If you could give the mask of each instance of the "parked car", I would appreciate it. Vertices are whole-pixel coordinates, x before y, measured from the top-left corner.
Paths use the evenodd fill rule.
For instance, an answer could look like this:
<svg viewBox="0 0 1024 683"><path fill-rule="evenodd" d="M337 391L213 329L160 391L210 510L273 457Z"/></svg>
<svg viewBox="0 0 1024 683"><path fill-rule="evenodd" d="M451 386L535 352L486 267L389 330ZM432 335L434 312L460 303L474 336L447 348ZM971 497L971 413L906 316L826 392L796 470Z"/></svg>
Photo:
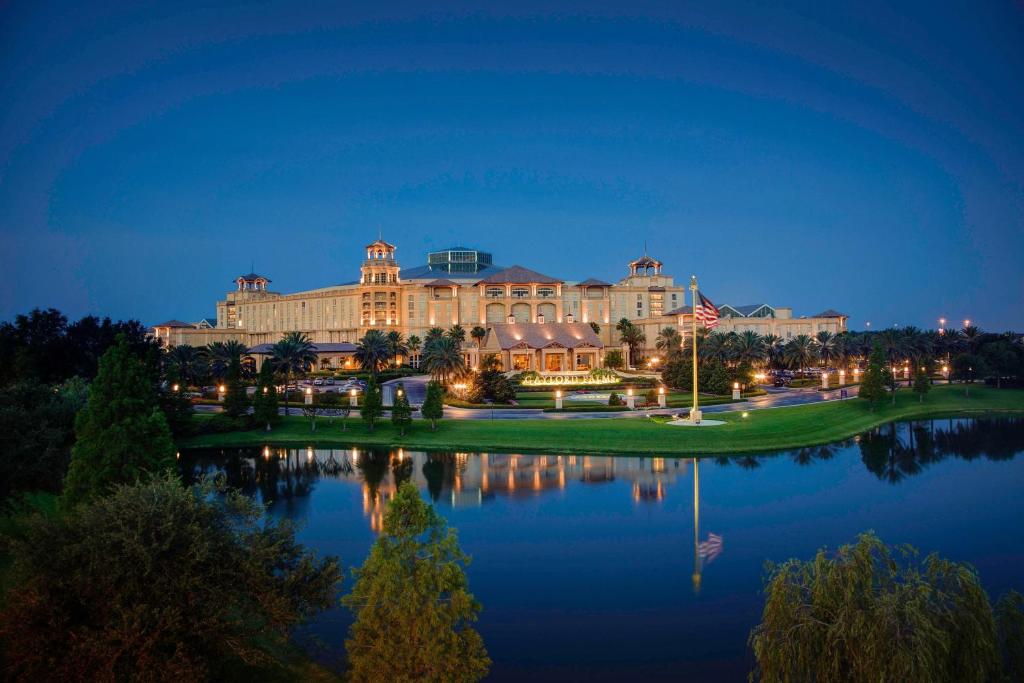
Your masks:
<svg viewBox="0 0 1024 683"><path fill-rule="evenodd" d="M323 386L324 382L322 378L318 378L314 380L313 384L316 386Z"/></svg>
<svg viewBox="0 0 1024 683"><path fill-rule="evenodd" d="M335 380L332 378L327 378L324 380L324 384L330 386L335 384Z"/></svg>

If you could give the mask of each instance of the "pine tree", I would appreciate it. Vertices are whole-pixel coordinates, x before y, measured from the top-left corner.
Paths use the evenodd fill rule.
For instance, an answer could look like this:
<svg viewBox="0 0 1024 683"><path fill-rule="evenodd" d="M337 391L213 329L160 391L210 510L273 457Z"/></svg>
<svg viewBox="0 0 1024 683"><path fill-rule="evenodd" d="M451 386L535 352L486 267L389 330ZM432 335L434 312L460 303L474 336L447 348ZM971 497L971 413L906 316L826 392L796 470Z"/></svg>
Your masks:
<svg viewBox="0 0 1024 683"><path fill-rule="evenodd" d="M925 365L919 365L915 373L913 383L913 391L918 394L919 402L923 402L924 397L931 389L931 381Z"/></svg>
<svg viewBox="0 0 1024 683"><path fill-rule="evenodd" d="M383 414L383 408L381 392L377 384L375 377L371 374L368 380L365 391L363 403L360 410L361 416L367 425L368 431L373 432L376 420Z"/></svg>
<svg viewBox="0 0 1024 683"><path fill-rule="evenodd" d="M272 363L266 360L261 367L253 402L254 412L254 419L256 423L265 425L266 430L270 431L280 418L278 410L278 400Z"/></svg>
<svg viewBox="0 0 1024 683"><path fill-rule="evenodd" d="M406 430L412 423L412 409L408 399L407 394L402 383L398 383L395 389L391 413L391 420L393 425L399 430L400 436L404 437Z"/></svg>
<svg viewBox="0 0 1024 683"><path fill-rule="evenodd" d="M868 366L861 381L858 394L860 398L867 400L872 410L885 396L885 381L886 366L884 353L880 345L876 342L869 357Z"/></svg>
<svg viewBox="0 0 1024 683"><path fill-rule="evenodd" d="M170 469L174 466L174 445L166 419L159 405L148 368L134 356L124 336L119 335L116 343L110 347L100 360L98 373L90 388L87 404L79 413L75 422L76 441L60 505L66 509L108 492L117 484L131 483L149 474Z"/></svg>
<svg viewBox="0 0 1024 683"><path fill-rule="evenodd" d="M441 384L435 381L430 381L427 386L426 396L421 409L422 416L431 421L431 430L436 432L437 421L443 417L443 402L444 392Z"/></svg>
<svg viewBox="0 0 1024 683"><path fill-rule="evenodd" d="M249 405L245 387L241 380L241 367L239 358L233 357L229 364L225 379L225 385L226 391L223 406L225 415L232 419L238 420L247 417Z"/></svg>
<svg viewBox="0 0 1024 683"><path fill-rule="evenodd" d="M459 547L456 535L430 505L424 502L413 484L406 480L385 512L382 535L375 543L365 563L355 573L356 582L351 593L341 600L357 614L346 644L351 681L477 681L487 674L490 662L481 637L471 625L481 608L469 591L464 566L470 560Z"/></svg>

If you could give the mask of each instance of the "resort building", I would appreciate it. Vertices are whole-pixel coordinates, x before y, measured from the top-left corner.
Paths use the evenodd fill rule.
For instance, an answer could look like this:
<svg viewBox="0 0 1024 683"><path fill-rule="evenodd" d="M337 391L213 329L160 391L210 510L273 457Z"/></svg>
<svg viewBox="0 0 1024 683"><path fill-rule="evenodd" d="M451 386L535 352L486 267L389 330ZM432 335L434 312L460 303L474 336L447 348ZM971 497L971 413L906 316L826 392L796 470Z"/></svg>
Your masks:
<svg viewBox="0 0 1024 683"><path fill-rule="evenodd" d="M676 284L673 277L664 273L662 262L646 254L628 264L628 273L615 283L593 277L571 282L518 265L506 267L494 264L492 254L465 247L455 247L429 253L425 265L401 269L394 245L378 239L365 247L357 281L290 294L271 291L271 278L252 272L233 279L234 288L216 303L216 319L191 323L173 320L154 326L152 334L166 346L186 344L200 346L217 341L238 340L259 353L291 331L305 332L330 358L332 368L350 354L350 348L367 330L398 331L407 338L415 334L422 340L430 328L460 325L468 332L464 350L470 364L476 365L480 353L498 353L505 368L528 368L541 372L579 372L603 364L605 348L621 348L615 324L624 317L643 329L647 340L644 355L654 356L658 331L669 326L688 332L691 319L687 282ZM846 316L831 310L809 317L794 317L792 308L761 305L721 305L720 331L754 331L786 338L823 331L837 333L846 330ZM480 350L468 334L475 326L487 330Z"/></svg>

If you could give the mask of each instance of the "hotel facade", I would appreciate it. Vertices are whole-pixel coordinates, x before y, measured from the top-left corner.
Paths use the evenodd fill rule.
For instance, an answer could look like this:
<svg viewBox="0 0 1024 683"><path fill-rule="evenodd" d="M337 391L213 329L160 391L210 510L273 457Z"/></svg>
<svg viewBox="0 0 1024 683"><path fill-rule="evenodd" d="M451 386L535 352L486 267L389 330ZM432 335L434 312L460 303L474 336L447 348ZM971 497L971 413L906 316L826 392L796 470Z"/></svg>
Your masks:
<svg viewBox="0 0 1024 683"><path fill-rule="evenodd" d="M290 331L305 332L322 353L341 361L354 350L354 343L369 330L395 331L424 338L429 328L461 325L467 331L466 358L473 365L481 351L467 335L476 325L488 330L481 352L499 354L504 368L569 373L602 365L606 349L621 347L615 324L624 317L643 329L647 340L644 355L654 356L658 331L667 326L689 332L691 323L688 287L663 272L663 263L646 254L628 264L628 273L615 283L593 278L577 281L564 280L515 265L506 268L494 264L490 253L458 246L428 254L426 265L402 269L394 245L379 239L366 246L358 281L290 294L272 291L270 278L252 272L236 277L233 289L216 304L216 318L192 322L173 320L154 326L153 333L166 347L185 344L201 346L218 341L238 340L259 355ZM808 317L794 317L792 308L763 305L732 305L719 303L722 318L717 331L753 331L788 339L800 334L837 333L846 330L846 315L830 310Z"/></svg>

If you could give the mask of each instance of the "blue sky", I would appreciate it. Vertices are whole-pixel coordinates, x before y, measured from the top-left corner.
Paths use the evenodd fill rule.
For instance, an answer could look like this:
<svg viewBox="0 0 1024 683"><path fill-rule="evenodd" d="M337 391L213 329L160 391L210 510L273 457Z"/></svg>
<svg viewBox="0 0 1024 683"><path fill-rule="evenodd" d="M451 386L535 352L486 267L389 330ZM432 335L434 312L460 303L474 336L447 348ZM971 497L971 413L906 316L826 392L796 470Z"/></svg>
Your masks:
<svg viewBox="0 0 1024 683"><path fill-rule="evenodd" d="M490 250L502 265L521 264L564 279L618 278L645 246L682 282L693 272L715 302L788 304L800 315L832 307L850 313L853 328L971 319L987 329L1024 328L1024 14L1012 3L793 4L719 3L681 9L678 3L583 3L448 4L425 10L410 2L377 7L329 3L12 3L0 10L0 318L38 306L55 306L74 316L90 312L152 321L209 316L234 277L254 264L283 292L353 280L363 245L382 231L406 266L422 264L427 250L459 243Z"/></svg>

